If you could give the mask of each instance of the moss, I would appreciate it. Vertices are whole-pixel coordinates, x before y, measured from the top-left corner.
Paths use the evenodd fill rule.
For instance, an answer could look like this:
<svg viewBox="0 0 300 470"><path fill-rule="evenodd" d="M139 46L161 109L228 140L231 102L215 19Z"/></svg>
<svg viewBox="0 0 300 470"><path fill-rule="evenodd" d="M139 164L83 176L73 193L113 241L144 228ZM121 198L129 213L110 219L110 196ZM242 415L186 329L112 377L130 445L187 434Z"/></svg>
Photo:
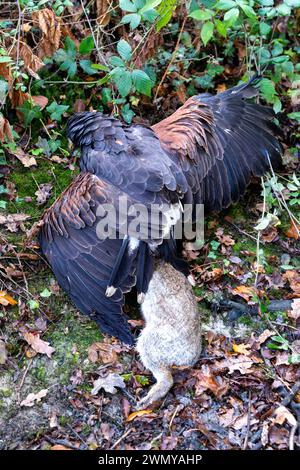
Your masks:
<svg viewBox="0 0 300 470"><path fill-rule="evenodd" d="M1 388L0 391L0 397L7 398L11 396L12 396L13 392L11 389L5 388Z"/></svg>
<svg viewBox="0 0 300 470"><path fill-rule="evenodd" d="M52 162L40 157L36 157L37 162L37 166L31 168L30 172L19 163L15 164L14 170L9 177L9 181L15 184L17 193L20 201L9 202L7 206L7 211L11 213L14 212L24 212L29 215L34 219L39 219L45 210L45 205L39 206L36 203L36 198L35 193L38 189L38 185L46 183L51 183L53 186L52 194L47 203L47 206L51 205L54 201L69 184L75 176L75 172L58 164L53 164ZM23 199L31 196L32 200L28 202L24 201Z"/></svg>

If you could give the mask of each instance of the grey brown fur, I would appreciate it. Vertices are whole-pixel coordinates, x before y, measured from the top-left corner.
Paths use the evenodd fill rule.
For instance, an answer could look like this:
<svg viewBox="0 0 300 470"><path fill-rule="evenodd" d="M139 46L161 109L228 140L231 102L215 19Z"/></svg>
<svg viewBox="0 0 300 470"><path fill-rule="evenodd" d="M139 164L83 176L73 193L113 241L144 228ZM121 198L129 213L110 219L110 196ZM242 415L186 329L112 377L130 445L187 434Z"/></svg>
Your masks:
<svg viewBox="0 0 300 470"><path fill-rule="evenodd" d="M190 284L184 275L176 270L168 263L160 261L157 265L141 308L146 325L139 337L137 343L137 350L145 367L152 372L157 382L150 390L148 394L138 403L138 408L145 408L154 402L164 397L173 385L173 379L171 370L172 366L191 366L198 360L201 350L201 322L199 310Z"/></svg>

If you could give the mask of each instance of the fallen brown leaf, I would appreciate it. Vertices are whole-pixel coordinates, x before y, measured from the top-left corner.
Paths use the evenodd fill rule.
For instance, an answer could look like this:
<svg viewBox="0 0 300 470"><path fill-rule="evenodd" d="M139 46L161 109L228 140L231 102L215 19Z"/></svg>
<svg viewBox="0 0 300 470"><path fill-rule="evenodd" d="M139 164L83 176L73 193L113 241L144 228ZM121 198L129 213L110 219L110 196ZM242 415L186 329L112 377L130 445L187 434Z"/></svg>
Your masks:
<svg viewBox="0 0 300 470"><path fill-rule="evenodd" d="M133 421L135 418L140 417L146 415L152 414L154 412L150 409L146 409L142 410L136 411L132 413L128 416L126 421L129 422Z"/></svg>
<svg viewBox="0 0 300 470"><path fill-rule="evenodd" d="M96 395L102 387L107 393L115 394L117 391L116 387L119 388L124 389L126 386L124 381L122 377L119 375L115 373L110 373L105 377L101 377L94 381L93 386L93 388L91 392L92 395Z"/></svg>
<svg viewBox="0 0 300 470"><path fill-rule="evenodd" d="M99 361L105 364L112 363L116 362L118 356L116 351L113 345L106 343L96 342L91 345L88 349L88 357L90 361L94 363L98 361Z"/></svg>
<svg viewBox="0 0 300 470"><path fill-rule="evenodd" d="M46 389L42 389L41 391L35 394L36 393L31 393L21 402L20 406L33 407L36 402L40 402L42 398L46 396L48 392L48 390Z"/></svg>
<svg viewBox="0 0 300 470"><path fill-rule="evenodd" d="M0 291L0 304L4 306L12 305L16 305L18 302L14 299L5 291Z"/></svg>
<svg viewBox="0 0 300 470"><path fill-rule="evenodd" d="M51 347L48 342L41 340L39 334L34 334L29 332L25 332L24 334L24 338L26 341L33 349L35 351L38 353L45 354L51 359L51 355L55 352L55 348Z"/></svg>

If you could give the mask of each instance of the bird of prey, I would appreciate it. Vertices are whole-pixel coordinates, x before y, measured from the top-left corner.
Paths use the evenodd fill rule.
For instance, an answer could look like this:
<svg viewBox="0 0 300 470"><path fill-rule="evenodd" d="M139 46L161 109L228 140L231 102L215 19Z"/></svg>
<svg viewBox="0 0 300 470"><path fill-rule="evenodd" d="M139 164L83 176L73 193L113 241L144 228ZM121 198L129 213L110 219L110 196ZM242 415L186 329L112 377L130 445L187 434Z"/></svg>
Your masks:
<svg viewBox="0 0 300 470"><path fill-rule="evenodd" d="M68 136L76 147L81 149L80 174L44 214L39 237L41 247L60 285L67 293L80 311L93 317L104 332L117 337L127 344L133 344L133 337L123 309L124 295L135 286L140 297L145 293L153 272L153 258L158 256L171 263L176 269L186 271L186 264L177 256L175 242L170 235L184 203L204 204L205 212L219 211L237 200L242 195L253 176L261 176L268 170L270 163L275 167L281 162L281 146L276 137L277 129L273 123L274 115L273 110L248 100L258 95L253 79L246 83L232 88L216 95L202 94L190 98L175 113L150 128L140 124L126 125L113 117L97 112L84 112L73 115L68 122ZM133 217L118 204L124 197L130 206L140 204L150 212L152 207L158 207L158 222L152 222L147 217L141 221L138 235L132 236L128 229L128 220ZM114 207L119 218L115 228L109 220L107 236L99 236L97 226L107 215L106 205ZM116 230L118 236L110 236L110 230Z"/></svg>

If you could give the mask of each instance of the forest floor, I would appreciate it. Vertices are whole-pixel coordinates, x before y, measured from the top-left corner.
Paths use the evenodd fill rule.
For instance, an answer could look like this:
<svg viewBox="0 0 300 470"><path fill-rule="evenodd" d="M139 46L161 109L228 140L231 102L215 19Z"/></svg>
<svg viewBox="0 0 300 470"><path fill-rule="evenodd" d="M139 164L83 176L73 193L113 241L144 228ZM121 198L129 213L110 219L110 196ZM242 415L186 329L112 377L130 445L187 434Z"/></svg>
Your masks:
<svg viewBox="0 0 300 470"><path fill-rule="evenodd" d="M148 390L154 379L143 367L134 349L128 348L110 337L102 336L96 325L77 311L57 284L50 269L40 255L37 242L27 240L28 230L43 213L47 187L52 189L50 203L73 178L74 166L67 161L54 162L39 155L36 165L29 169L16 162L6 184L10 191L7 211L1 214L1 276L2 280L0 324L0 448L5 449L210 449L292 449L300 446L298 430L300 415L300 334L297 324L300 316L299 301L290 301L300 296L299 242L291 236L288 218L280 224L270 224L261 234L258 243L258 233L254 228L261 216L262 202L260 181L250 187L244 199L237 205L206 221L205 246L198 252L188 252L191 270L196 279L195 293L202 313L204 345L200 360L193 368L174 371L175 385L162 404L150 410L135 412L136 401ZM130 297L127 310L137 334L142 325L137 308ZM268 307L273 300L289 300L287 309L286 302L269 312ZM251 311L251 305L257 305L256 314ZM226 306L223 301L237 302Z"/></svg>

